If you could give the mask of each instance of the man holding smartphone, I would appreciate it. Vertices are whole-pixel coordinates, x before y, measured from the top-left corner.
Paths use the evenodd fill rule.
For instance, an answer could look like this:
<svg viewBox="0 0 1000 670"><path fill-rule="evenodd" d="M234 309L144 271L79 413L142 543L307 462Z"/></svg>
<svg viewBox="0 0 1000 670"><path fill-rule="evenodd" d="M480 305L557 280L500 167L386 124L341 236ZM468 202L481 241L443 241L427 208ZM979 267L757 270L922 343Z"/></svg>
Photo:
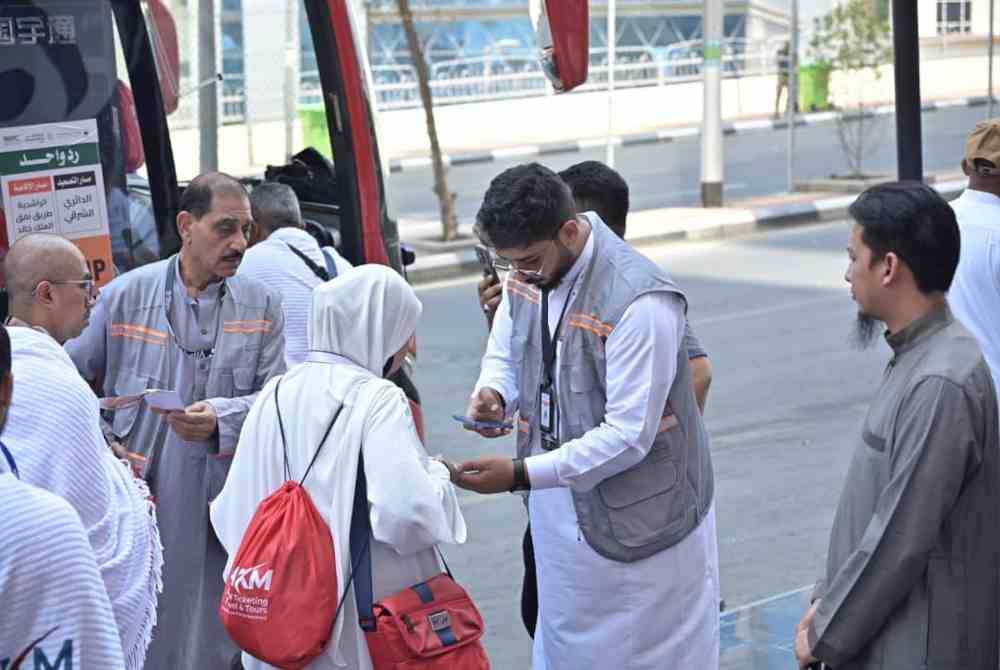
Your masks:
<svg viewBox="0 0 1000 670"><path fill-rule="evenodd" d="M558 175L571 189L578 212L594 211L618 237L624 240L626 233L626 220L629 208L629 187L619 173L599 161L584 161L561 171ZM687 351L695 394L700 411L704 412L712 376L712 367L707 353L686 318L683 347ZM537 586L533 544L529 526L525 532L522 549L525 568L521 602L522 618L529 635L534 637L537 617ZM503 286L496 272L490 250L480 245L475 249L484 273L478 285L479 300L490 329L501 298Z"/></svg>
<svg viewBox="0 0 1000 670"><path fill-rule="evenodd" d="M462 463L458 486L482 493L529 490L528 505L538 576L539 608L532 666L538 670L566 670L584 667L628 667L634 670L717 667L719 654L718 563L713 500L714 484L706 431L696 403L686 350L682 349L686 302L682 292L657 266L625 244L593 213L577 214L572 192L554 172L534 162L505 171L491 182L476 220L480 234L497 252L503 267L510 270L467 416L474 420L504 420L517 412L517 458L488 457ZM505 435L505 430L479 429L484 438Z"/></svg>
<svg viewBox="0 0 1000 670"><path fill-rule="evenodd" d="M592 211L598 214L604 223L624 241L626 234L626 220L629 209L629 187L619 173L599 161L584 161L559 172L559 177L571 188L578 212ZM686 319L683 345L688 353L695 393L700 410L704 412L712 379L712 366L707 352ZM503 287L488 249L480 245L475 249L484 274L477 287L480 304L490 329L500 302Z"/></svg>

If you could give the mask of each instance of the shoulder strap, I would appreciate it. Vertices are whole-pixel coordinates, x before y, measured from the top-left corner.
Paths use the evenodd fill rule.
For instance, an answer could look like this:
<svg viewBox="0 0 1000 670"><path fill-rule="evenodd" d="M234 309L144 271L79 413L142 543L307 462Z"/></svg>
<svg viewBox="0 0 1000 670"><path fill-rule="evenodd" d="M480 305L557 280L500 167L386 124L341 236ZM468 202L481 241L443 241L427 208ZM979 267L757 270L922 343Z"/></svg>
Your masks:
<svg viewBox="0 0 1000 670"><path fill-rule="evenodd" d="M367 484L364 466L363 445L359 456L354 503L352 514L349 539L351 554L352 573L348 581L348 589L353 579L355 597L360 627L368 633L377 630L373 610L373 586L372 563L370 553L371 528L367 495ZM440 558L447 574L452 578L452 574L439 547L435 546L436 552Z"/></svg>
<svg viewBox="0 0 1000 670"><path fill-rule="evenodd" d="M279 378L276 385L274 397L276 410L282 442L284 471L286 481L291 479L284 426L279 404L278 393L280 389L281 378ZM319 443L307 468L299 483L301 487L316 461L324 445L344 406L344 402L335 412L332 419Z"/></svg>
<svg viewBox="0 0 1000 670"><path fill-rule="evenodd" d="M321 254L323 255L329 280L338 277L338 272L335 259L331 253L327 251L327 248L321 246Z"/></svg>
<svg viewBox="0 0 1000 670"><path fill-rule="evenodd" d="M315 275L323 281L328 281L331 277L328 273L328 271L323 269L297 248L285 241L286 246L306 264ZM327 254L323 254L325 259ZM329 262L327 262L327 266L329 267Z"/></svg>
<svg viewBox="0 0 1000 670"><path fill-rule="evenodd" d="M371 530L367 492L367 484L364 466L363 445L359 455L356 484L349 539L351 554L352 574L355 584L354 590L360 626L366 632L374 631L376 627L373 612L373 596L372 563L370 553Z"/></svg>

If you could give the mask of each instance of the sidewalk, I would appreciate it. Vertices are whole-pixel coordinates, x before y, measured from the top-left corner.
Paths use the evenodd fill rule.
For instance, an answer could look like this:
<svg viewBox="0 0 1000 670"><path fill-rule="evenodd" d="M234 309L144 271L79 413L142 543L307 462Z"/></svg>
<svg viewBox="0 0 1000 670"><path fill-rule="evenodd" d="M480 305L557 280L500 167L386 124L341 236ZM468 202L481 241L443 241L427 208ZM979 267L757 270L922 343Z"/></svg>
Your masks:
<svg viewBox="0 0 1000 670"><path fill-rule="evenodd" d="M468 165L485 163L517 157L547 156L577 152L603 147L608 143L605 137L584 139L559 138L548 143L505 146L487 150L469 150L442 156L445 163L453 168ZM698 137L701 132L700 125L678 125L664 127L655 131L613 136L610 141L617 146L629 146L670 142L680 137ZM723 135L728 136L753 132L781 130L786 129L788 124L785 118L776 119L771 116L745 115L723 124ZM978 107L987 105L988 99L985 95L927 101L922 103L922 112L928 112L957 107ZM822 111L796 115L795 123L796 127L826 123L845 115L849 118L857 116L857 112ZM390 173L431 168L431 159L428 154L389 160ZM888 103L870 106L865 113L877 116L895 114L895 106Z"/></svg>
<svg viewBox="0 0 1000 670"><path fill-rule="evenodd" d="M636 247L672 242L729 238L777 228L840 220L847 218L847 208L856 198L856 194L834 195L819 193L797 193L793 194L779 194L734 202L731 206L714 209L691 207L675 207L636 211L629 214L627 240ZM439 241L440 226L438 222L411 222L401 219L399 223L401 240L416 251L416 262L407 268L408 279L416 284L479 273L479 265L473 249L477 241L469 223L459 225L460 240L446 243ZM928 180L947 200L957 197L966 186L966 179L957 172L928 176Z"/></svg>

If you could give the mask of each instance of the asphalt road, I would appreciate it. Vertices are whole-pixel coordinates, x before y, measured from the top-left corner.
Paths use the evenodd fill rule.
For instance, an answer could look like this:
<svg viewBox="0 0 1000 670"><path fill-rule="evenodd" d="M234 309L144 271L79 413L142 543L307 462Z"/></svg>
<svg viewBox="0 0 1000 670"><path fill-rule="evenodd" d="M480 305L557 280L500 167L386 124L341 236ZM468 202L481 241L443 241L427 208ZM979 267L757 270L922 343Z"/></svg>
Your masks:
<svg viewBox="0 0 1000 670"><path fill-rule="evenodd" d="M632 210L700 204L700 137L686 137L665 143L616 148L616 167L630 185ZM786 192L786 131L767 130L736 134L724 137L725 199L734 200ZM958 171L966 137L976 123L986 117L985 107L943 109L922 114L924 166L925 172ZM605 160L604 148L586 151L535 158L516 158L454 167L449 172L449 188L458 194L457 203L460 221L472 221L491 179L505 168L530 160L538 160L558 171L583 160ZM814 179L845 172L847 167L839 141L836 122L796 128L796 179ZM394 217L421 220L438 220L437 199L432 192L433 178L429 167L393 173L388 180ZM895 118L888 114L865 122L874 123L871 155L863 163L865 171L896 174Z"/></svg>
<svg viewBox="0 0 1000 670"><path fill-rule="evenodd" d="M691 321L711 355L715 375L705 413L712 440L723 596L729 609L812 583L822 567L834 509L863 414L888 357L885 344L861 353L848 345L855 312L844 277L848 225L833 223L726 241L670 245L645 251L675 277L689 296ZM418 288L425 309L418 333L420 354L416 380L423 396L430 450L458 460L489 453L514 451L510 440L490 441L463 431L449 416L462 412L476 378L487 332L477 305L474 285L468 281ZM530 664L530 642L520 623L519 594L521 575L520 541L526 518L519 498L508 494L486 497L463 493L463 507L470 531L466 546L445 549L458 579L471 590L489 625L487 644L496 668L526 670Z"/></svg>

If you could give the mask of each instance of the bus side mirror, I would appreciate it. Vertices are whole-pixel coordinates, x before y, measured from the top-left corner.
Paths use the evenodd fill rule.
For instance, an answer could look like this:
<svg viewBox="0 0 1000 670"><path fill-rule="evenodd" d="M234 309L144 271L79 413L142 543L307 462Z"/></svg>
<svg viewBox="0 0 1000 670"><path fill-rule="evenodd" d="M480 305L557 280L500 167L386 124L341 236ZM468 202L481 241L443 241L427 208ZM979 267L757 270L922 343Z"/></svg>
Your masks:
<svg viewBox="0 0 1000 670"><path fill-rule="evenodd" d="M176 23L171 11L163 0L146 0L149 19L146 24L150 34L165 113L168 115L176 111L179 103L180 65L179 50Z"/></svg>
<svg viewBox="0 0 1000 670"><path fill-rule="evenodd" d="M530 0L529 9L538 47L541 67L557 92L567 92L585 82L588 74L590 26L588 0Z"/></svg>

